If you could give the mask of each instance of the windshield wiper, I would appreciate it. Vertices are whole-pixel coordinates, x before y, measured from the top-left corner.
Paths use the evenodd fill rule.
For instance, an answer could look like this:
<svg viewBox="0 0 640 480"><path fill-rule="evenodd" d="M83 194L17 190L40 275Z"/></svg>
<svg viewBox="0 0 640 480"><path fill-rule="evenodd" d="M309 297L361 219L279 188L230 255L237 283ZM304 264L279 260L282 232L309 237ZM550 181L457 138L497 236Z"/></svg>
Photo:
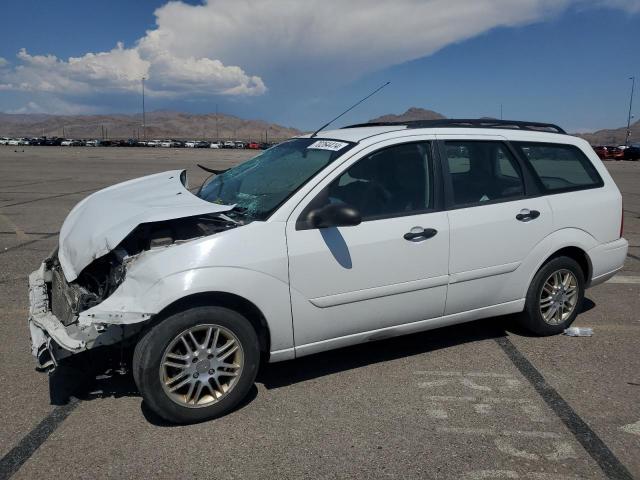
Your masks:
<svg viewBox="0 0 640 480"><path fill-rule="evenodd" d="M229 169L230 168L224 169L212 169L204 166L200 164L197 164L197 166L205 171L218 175L222 174L228 171Z"/></svg>

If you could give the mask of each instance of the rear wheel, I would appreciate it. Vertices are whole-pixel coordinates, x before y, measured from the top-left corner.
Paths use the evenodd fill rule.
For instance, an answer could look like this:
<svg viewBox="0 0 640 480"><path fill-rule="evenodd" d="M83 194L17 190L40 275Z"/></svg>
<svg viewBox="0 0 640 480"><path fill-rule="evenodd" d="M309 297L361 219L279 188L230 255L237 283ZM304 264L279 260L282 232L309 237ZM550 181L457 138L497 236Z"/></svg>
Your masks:
<svg viewBox="0 0 640 480"><path fill-rule="evenodd" d="M257 335L250 322L237 312L222 307L202 306L172 315L148 331L136 346L133 363L134 379L147 405L156 413L168 421L176 423L192 423L217 417L226 413L238 404L246 395L253 384L257 371L260 357Z"/></svg>
<svg viewBox="0 0 640 480"><path fill-rule="evenodd" d="M544 336L562 333L575 319L581 308L584 295L584 275L579 264L572 258L562 256L551 259L536 274L528 290L524 313L521 318L522 325L528 330L538 335Z"/></svg>

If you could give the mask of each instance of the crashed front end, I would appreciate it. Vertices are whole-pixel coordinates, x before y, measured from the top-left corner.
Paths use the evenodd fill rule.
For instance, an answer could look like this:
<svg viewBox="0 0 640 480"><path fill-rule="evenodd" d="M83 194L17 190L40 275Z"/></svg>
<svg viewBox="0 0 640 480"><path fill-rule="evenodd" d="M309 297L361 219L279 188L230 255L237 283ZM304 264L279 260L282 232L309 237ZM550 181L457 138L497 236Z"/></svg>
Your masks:
<svg viewBox="0 0 640 480"><path fill-rule="evenodd" d="M113 313L109 322L94 321L89 312L81 322L81 316L98 299L95 293L76 283L68 283L63 275L55 254L42 263L39 269L29 275L29 325L32 347L32 353L36 360L36 369L51 373L62 359L101 346L120 344L140 331L144 321L149 319L152 315L143 313L138 316L141 323L125 324L118 321L125 318L124 314Z"/></svg>
<svg viewBox="0 0 640 480"><path fill-rule="evenodd" d="M238 226L242 223L232 219L234 206L214 204L201 199L188 190L186 174L184 170L160 173L118 184L90 195L72 209L61 228L58 248L29 277L29 325L32 343L32 352L37 361L37 368L51 373L64 358L102 346L125 346L129 340L136 337L155 312L147 312L142 308L144 294L159 280L158 273L144 266L144 261L165 250L195 239L209 236ZM132 273L136 266L140 268L136 275Z"/></svg>

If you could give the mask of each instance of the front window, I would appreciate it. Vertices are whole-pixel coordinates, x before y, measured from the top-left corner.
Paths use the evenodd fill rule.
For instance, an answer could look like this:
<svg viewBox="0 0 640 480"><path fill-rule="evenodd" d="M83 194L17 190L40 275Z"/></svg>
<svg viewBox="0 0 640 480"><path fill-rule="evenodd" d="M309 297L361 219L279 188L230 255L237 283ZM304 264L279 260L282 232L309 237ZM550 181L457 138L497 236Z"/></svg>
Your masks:
<svg viewBox="0 0 640 480"><path fill-rule="evenodd" d="M397 145L380 150L364 158L353 165L329 186L327 191L328 203L343 203L356 208L361 215L363 221L422 213L433 208L432 181L432 162L429 143L420 142Z"/></svg>
<svg viewBox="0 0 640 480"><path fill-rule="evenodd" d="M197 195L201 198L213 203L228 205L236 205L236 210L242 213L243 221L264 220L289 197L320 171L355 145L347 142L313 138L304 138L287 141L265 151L261 154L221 174L210 178L203 185Z"/></svg>

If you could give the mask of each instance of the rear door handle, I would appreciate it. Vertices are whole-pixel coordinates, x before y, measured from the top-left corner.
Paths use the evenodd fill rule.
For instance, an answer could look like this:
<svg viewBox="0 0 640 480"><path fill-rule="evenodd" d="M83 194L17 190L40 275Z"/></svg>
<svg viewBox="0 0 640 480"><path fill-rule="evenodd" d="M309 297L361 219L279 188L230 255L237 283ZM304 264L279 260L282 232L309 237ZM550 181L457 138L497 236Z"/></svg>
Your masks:
<svg viewBox="0 0 640 480"><path fill-rule="evenodd" d="M516 220L524 222L528 222L537 218L540 216L540 212L536 210L522 209L519 214L516 215Z"/></svg>
<svg viewBox="0 0 640 480"><path fill-rule="evenodd" d="M409 241L416 242L422 241L434 237L438 233L436 229L430 228L425 229L421 227L413 227L410 231L404 234L404 239Z"/></svg>

